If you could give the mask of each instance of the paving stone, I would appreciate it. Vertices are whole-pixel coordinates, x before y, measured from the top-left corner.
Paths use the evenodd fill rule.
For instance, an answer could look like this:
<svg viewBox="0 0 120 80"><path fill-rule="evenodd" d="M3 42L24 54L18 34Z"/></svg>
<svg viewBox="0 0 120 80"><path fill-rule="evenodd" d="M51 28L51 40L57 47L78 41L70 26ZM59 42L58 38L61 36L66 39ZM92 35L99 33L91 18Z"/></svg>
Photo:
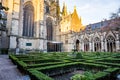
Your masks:
<svg viewBox="0 0 120 80"><path fill-rule="evenodd" d="M0 80L26 80L30 80L29 76L27 74L27 78L25 77L26 75L23 75L23 74L18 71L20 70L18 70L16 65L14 65L8 57L8 55L0 55ZM25 79L25 78L26 78L27 79Z"/></svg>

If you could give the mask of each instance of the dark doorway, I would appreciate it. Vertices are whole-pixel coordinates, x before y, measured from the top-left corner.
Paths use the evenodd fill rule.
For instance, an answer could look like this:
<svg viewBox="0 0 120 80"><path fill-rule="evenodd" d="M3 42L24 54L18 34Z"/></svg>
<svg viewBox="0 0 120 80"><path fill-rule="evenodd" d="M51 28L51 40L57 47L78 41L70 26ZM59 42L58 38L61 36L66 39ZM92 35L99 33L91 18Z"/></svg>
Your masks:
<svg viewBox="0 0 120 80"><path fill-rule="evenodd" d="M53 42L48 42L47 45L47 52L61 52L61 48L62 46L61 47L62 43L53 43L55 42L51 43Z"/></svg>
<svg viewBox="0 0 120 80"><path fill-rule="evenodd" d="M76 41L76 51L79 51L79 43L80 43L78 39Z"/></svg>

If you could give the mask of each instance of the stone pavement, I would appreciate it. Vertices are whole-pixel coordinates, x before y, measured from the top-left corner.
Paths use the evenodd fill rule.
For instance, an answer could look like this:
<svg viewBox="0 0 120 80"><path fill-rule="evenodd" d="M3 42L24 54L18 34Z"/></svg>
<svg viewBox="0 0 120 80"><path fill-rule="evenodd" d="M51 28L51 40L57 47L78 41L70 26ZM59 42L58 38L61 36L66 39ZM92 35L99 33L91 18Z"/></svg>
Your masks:
<svg viewBox="0 0 120 80"><path fill-rule="evenodd" d="M31 80L28 78L26 78L26 76L20 73L19 70L18 70L16 65L14 65L8 57L8 55L0 55L0 80Z"/></svg>

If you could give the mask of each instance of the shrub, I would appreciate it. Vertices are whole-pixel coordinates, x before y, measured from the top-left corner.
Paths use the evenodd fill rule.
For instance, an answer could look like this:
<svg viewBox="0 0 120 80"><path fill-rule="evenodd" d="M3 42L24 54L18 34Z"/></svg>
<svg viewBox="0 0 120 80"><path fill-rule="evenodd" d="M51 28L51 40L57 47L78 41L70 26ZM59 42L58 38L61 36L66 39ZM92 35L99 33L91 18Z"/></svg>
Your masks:
<svg viewBox="0 0 120 80"><path fill-rule="evenodd" d="M77 53L76 56L77 59L82 59L83 57L81 53Z"/></svg>
<svg viewBox="0 0 120 80"><path fill-rule="evenodd" d="M42 73L36 70L30 69L32 70L28 70L28 71L31 76L30 76L32 80L53 80L53 79Z"/></svg>
<svg viewBox="0 0 120 80"><path fill-rule="evenodd" d="M87 71L85 72L83 73L85 74L76 74L70 78L72 79L70 80L94 80L94 78L93 73Z"/></svg>
<svg viewBox="0 0 120 80"><path fill-rule="evenodd" d="M70 80L85 80L85 76L80 74L76 74L70 78L72 79Z"/></svg>

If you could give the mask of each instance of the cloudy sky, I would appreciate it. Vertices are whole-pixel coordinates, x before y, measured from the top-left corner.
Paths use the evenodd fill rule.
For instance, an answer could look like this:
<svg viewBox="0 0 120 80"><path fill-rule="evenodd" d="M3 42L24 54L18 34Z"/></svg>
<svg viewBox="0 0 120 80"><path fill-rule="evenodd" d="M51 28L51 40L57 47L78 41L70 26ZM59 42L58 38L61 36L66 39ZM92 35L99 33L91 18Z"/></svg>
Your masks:
<svg viewBox="0 0 120 80"><path fill-rule="evenodd" d="M62 9L63 3L64 1L67 6L68 10L68 11L73 12L74 7L75 5L79 16L81 16L83 25L86 25L91 23L95 23L101 21L105 19L109 19L110 16L112 12L116 12L117 10L120 6L120 0L58 0L60 1L60 5Z"/></svg>

